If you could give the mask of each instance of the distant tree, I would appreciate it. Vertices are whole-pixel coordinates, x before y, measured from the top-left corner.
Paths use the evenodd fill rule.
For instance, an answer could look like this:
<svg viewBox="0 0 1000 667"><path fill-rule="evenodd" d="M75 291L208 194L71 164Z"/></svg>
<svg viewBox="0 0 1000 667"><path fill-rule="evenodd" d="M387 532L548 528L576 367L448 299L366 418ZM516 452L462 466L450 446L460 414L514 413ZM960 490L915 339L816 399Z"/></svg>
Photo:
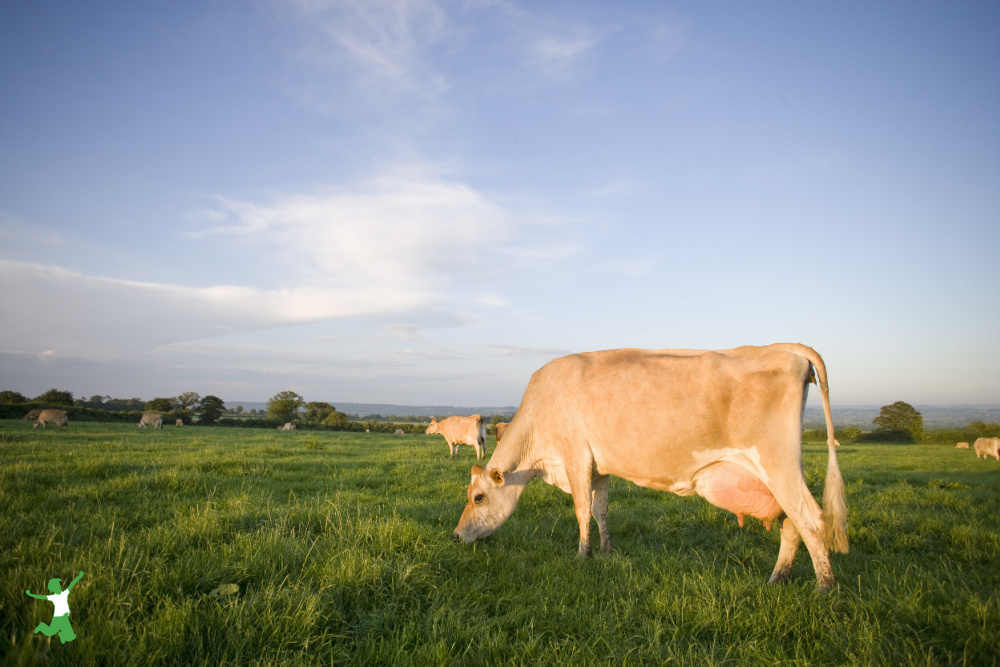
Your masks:
<svg viewBox="0 0 1000 667"><path fill-rule="evenodd" d="M0 391L0 404L16 404L28 402L28 398L21 394L20 392L7 390L3 391Z"/></svg>
<svg viewBox="0 0 1000 667"><path fill-rule="evenodd" d="M301 396L291 391L282 391L271 398L267 403L267 417L276 421L283 422L291 422L296 416L300 407L302 407L304 400Z"/></svg>
<svg viewBox="0 0 1000 667"><path fill-rule="evenodd" d="M205 424L215 424L226 409L225 408L223 400L213 395L208 395L200 399L200 423Z"/></svg>
<svg viewBox="0 0 1000 667"><path fill-rule="evenodd" d="M35 398L35 401L43 403L58 405L73 405L74 400L72 392L66 391L61 391L54 388Z"/></svg>
<svg viewBox="0 0 1000 667"><path fill-rule="evenodd" d="M896 403L882 407L879 416L874 419L873 423L876 427L873 433L881 440L911 442L919 442L923 435L923 421L921 413L907 403L898 400Z"/></svg>
<svg viewBox="0 0 1000 667"><path fill-rule="evenodd" d="M174 400L181 410L189 410L199 403L201 399L200 395L194 392L186 392L177 396Z"/></svg>
<svg viewBox="0 0 1000 667"><path fill-rule="evenodd" d="M322 423L331 413L335 411L335 408L326 402L309 402L304 404L305 412L302 419L307 423L316 424Z"/></svg>
<svg viewBox="0 0 1000 667"><path fill-rule="evenodd" d="M172 412L177 406L174 398L155 398L145 403L144 409L148 411L161 412Z"/></svg>
<svg viewBox="0 0 1000 667"><path fill-rule="evenodd" d="M244 411L244 409L242 405L237 405L239 406L236 406L234 411L236 415L241 415Z"/></svg>
<svg viewBox="0 0 1000 667"><path fill-rule="evenodd" d="M839 441L848 442L852 442L861 436L863 432L859 427L851 425L835 430L835 436Z"/></svg>
<svg viewBox="0 0 1000 667"><path fill-rule="evenodd" d="M336 429L342 429L346 427L349 421L349 420L346 414L338 411L334 408L324 419L322 423L326 426Z"/></svg>

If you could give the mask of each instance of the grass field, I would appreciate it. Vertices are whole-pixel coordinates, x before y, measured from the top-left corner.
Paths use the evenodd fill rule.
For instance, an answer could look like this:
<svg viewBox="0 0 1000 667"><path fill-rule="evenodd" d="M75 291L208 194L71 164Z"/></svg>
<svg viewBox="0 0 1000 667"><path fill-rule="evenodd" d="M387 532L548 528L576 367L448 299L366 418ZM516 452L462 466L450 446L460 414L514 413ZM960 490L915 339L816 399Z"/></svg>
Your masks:
<svg viewBox="0 0 1000 667"><path fill-rule="evenodd" d="M752 519L740 530L734 517L696 498L682 498L613 480L609 523L618 551L586 561L576 560L577 528L570 497L538 480L529 486L513 516L494 536L472 546L452 542L475 454L467 447L452 461L440 436L291 432L188 427L141 432L133 426L73 422L68 429L32 431L30 423L0 420L0 662L7 664L176 664L743 665L748 664L997 665L1000 657L1000 463L940 445L847 445L837 453L847 486L851 553L832 556L838 587L820 596L806 550L801 549L790 585L766 585L777 556L779 536ZM77 639L65 645L32 632L37 623L51 620L53 607L23 592L43 593L49 577L62 577L64 586L81 570L86 573L69 598ZM825 444L804 445L806 480L819 498L826 465ZM213 598L212 590L229 583L240 586L237 594Z"/></svg>

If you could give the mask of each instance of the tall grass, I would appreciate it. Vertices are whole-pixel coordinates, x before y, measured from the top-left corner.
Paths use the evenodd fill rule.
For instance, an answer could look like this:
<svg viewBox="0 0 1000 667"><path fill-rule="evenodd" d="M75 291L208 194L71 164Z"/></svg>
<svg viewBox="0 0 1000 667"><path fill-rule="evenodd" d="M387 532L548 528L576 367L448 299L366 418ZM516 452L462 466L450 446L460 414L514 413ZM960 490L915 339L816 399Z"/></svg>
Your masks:
<svg viewBox="0 0 1000 667"><path fill-rule="evenodd" d="M346 433L285 433L191 427L139 433L133 425L71 423L69 430L32 431L29 423L0 420L0 658L6 664L628 664L941 664L996 665L999 657L1000 464L940 445L848 445L837 452L848 488L850 554L832 556L838 588L818 595L808 554L802 549L790 585L768 586L780 539L753 520L740 530L734 517L695 498L681 498L613 480L610 521L617 552L583 561L576 560L577 528L570 497L538 481L529 486L514 516L492 537L470 546L451 542L474 458L468 446L452 461L441 437ZM31 631L52 616L52 604L27 597L23 590L43 591L50 576L67 582L81 570L86 573L69 598L77 640L64 645ZM819 498L826 462L825 445L804 446L806 479ZM210 594L226 582L239 585L238 594L218 597Z"/></svg>

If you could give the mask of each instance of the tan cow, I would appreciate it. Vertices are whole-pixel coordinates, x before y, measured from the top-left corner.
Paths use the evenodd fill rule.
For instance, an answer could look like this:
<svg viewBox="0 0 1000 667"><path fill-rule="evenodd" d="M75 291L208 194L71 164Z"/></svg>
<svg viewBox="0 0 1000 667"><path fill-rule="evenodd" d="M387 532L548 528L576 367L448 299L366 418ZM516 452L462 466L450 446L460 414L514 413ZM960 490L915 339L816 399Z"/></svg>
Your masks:
<svg viewBox="0 0 1000 667"><path fill-rule="evenodd" d="M296 425L289 422L290 423L286 423L282 426L278 426L278 430L283 431L290 431L295 430Z"/></svg>
<svg viewBox="0 0 1000 667"><path fill-rule="evenodd" d="M145 429L149 426L152 426L153 428L162 430L162 415L157 413L148 412L143 414L137 426L141 429Z"/></svg>
<svg viewBox="0 0 1000 667"><path fill-rule="evenodd" d="M504 435L509 424L504 422L498 422L495 426L496 440L498 445Z"/></svg>
<svg viewBox="0 0 1000 667"><path fill-rule="evenodd" d="M65 410L45 409L39 413L32 428L36 428L40 425L45 429L47 423L62 427L68 427L67 413Z"/></svg>
<svg viewBox="0 0 1000 667"><path fill-rule="evenodd" d="M36 420L39 415L43 412L43 409L33 409L28 412L24 415L23 420Z"/></svg>
<svg viewBox="0 0 1000 667"><path fill-rule="evenodd" d="M477 459L483 459L486 453L485 442L485 422L480 414L468 416L452 416L437 422L434 417L424 433L429 434L440 434L445 438L450 450L450 456L453 458L457 456L458 448L461 443L475 447Z"/></svg>
<svg viewBox="0 0 1000 667"><path fill-rule="evenodd" d="M183 419L176 419L175 421L175 425L176 427L180 427L184 425Z"/></svg>
<svg viewBox="0 0 1000 667"><path fill-rule="evenodd" d="M758 517L766 526L781 518L781 544L770 582L787 581L799 546L803 540L811 556L819 589L826 590L835 585L828 550L847 552L845 487L836 459L826 368L821 357L811 348L796 344L778 344L765 347L743 347L721 351L624 349L571 355L551 362L533 374L518 411L485 469L474 465L467 493L468 501L453 536L468 543L493 533L511 516L526 485L537 476L572 494L579 527L579 556L590 556L590 516L599 523L601 551L613 548L607 525L610 474L641 485L683 495L699 494L717 506L735 513L741 522L744 515ZM802 416L809 382L819 382L828 435L828 460L823 509L815 502L803 477L801 453Z"/></svg>
<svg viewBox="0 0 1000 667"><path fill-rule="evenodd" d="M956 444L956 449L969 449L970 446L968 442L960 442Z"/></svg>
<svg viewBox="0 0 1000 667"><path fill-rule="evenodd" d="M973 446L978 458L992 456L1000 462L1000 438L996 437L990 438L985 438L981 437L976 440Z"/></svg>

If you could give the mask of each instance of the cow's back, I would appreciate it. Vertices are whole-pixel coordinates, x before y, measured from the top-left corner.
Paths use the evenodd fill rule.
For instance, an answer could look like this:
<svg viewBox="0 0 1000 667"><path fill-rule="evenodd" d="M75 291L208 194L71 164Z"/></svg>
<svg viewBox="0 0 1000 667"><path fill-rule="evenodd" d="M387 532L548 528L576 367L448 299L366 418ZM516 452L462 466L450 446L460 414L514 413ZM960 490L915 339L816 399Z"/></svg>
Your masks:
<svg viewBox="0 0 1000 667"><path fill-rule="evenodd" d="M531 424L531 441L563 448L590 447L599 471L659 488L669 488L676 482L684 482L722 449L739 450L760 457L800 457L799 442L804 385L809 375L810 361L793 352L796 346L781 345L760 348L746 347L717 351L625 349L572 355L552 361L534 374L508 436L518 421ZM781 452L768 451L778 442L787 443ZM565 461L573 457L565 451L560 457Z"/></svg>

